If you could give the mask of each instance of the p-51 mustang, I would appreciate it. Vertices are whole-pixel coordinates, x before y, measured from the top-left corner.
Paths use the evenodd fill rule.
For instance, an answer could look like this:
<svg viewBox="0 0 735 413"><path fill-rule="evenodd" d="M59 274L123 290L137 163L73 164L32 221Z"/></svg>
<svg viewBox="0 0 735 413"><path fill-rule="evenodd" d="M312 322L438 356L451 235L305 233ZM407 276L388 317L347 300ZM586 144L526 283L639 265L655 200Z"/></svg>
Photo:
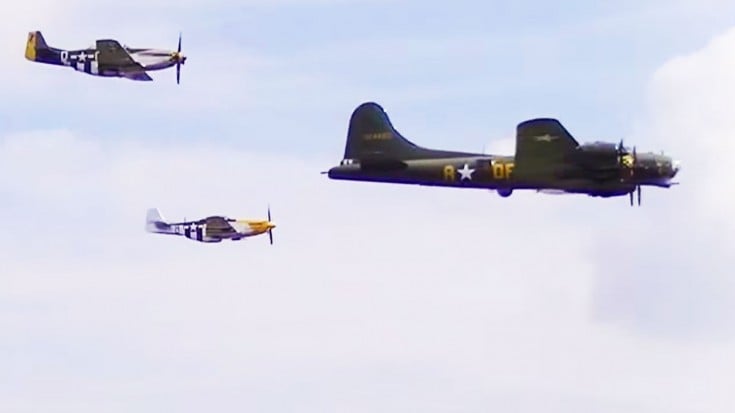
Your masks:
<svg viewBox="0 0 735 413"><path fill-rule="evenodd" d="M236 241L268 232L270 243L273 244L272 229L277 226L271 221L270 207L268 209L268 220L248 220L242 219L238 220L221 216L212 216L195 221L188 221L172 223L166 222L156 207L147 210L146 221L146 230L151 233L183 236L193 240L208 243L217 243L227 239Z"/></svg>
<svg viewBox="0 0 735 413"><path fill-rule="evenodd" d="M662 154L637 153L635 147L630 151L621 143L598 142L579 144L558 120L549 118L530 119L517 125L515 156L510 156L437 150L421 147L404 138L394 127L382 107L372 101L357 106L350 119L344 156L340 164L326 172L330 179L411 184L463 188L478 188L495 190L503 197L509 197L514 190L526 189L552 193L579 193L597 197L611 197L629 194L633 206L633 194L637 189L638 205L641 201L641 186L669 187L676 184L672 180L680 169L679 163Z"/></svg>
<svg viewBox="0 0 735 413"><path fill-rule="evenodd" d="M133 80L144 81L149 81L153 80L146 72L160 70L176 66L176 73L177 85L180 81L180 69L187 59L181 52L181 35L179 35L178 47L177 51L143 48L130 48L126 46L121 46L118 41L111 39L97 39L95 45L85 49L67 50L51 47L46 42L40 31L29 32L25 52L26 60L60 66L68 66L78 71L97 76L110 77L121 77Z"/></svg>

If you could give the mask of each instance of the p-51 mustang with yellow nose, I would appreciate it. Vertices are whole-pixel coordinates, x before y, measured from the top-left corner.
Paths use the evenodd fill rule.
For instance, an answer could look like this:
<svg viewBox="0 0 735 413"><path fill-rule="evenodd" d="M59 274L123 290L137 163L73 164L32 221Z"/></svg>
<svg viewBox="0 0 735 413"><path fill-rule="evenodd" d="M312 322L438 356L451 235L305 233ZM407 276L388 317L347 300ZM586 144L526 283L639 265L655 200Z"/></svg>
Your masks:
<svg viewBox="0 0 735 413"><path fill-rule="evenodd" d="M143 48L131 48L120 44L116 39L104 39L96 40L95 45L85 49L67 50L51 47L46 42L40 31L28 32L25 54L26 59L31 61L59 66L67 66L81 72L97 76L108 77L119 77L141 81L149 81L153 80L146 72L160 70L176 66L176 73L177 85L180 81L180 69L187 59L181 52L181 35L179 35L178 47L177 51Z"/></svg>
<svg viewBox="0 0 735 413"><path fill-rule="evenodd" d="M235 219L222 216L211 216L200 220L171 223L165 221L158 209L152 208L147 211L146 222L146 230L151 233L183 236L196 241L208 243L217 243L227 239L237 241L245 238L268 233L271 245L273 242L272 229L277 226L271 221L270 207L268 207L268 220L257 220Z"/></svg>

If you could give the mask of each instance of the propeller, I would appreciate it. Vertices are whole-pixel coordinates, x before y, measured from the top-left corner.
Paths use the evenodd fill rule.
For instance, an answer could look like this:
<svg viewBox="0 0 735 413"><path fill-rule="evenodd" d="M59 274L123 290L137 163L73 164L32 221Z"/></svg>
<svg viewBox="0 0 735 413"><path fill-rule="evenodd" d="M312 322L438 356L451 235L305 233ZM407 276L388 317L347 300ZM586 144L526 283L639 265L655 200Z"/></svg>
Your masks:
<svg viewBox="0 0 735 413"><path fill-rule="evenodd" d="M623 180L632 179L635 173L637 162L637 153L636 146L633 146L632 153L627 151L627 150L624 146L622 138L617 149L620 163L627 169L627 173L623 178ZM640 184L635 186L635 191L637 194L637 203L640 207L641 203L641 188ZM630 165L625 164L623 161L623 157L627 155L632 155L632 161ZM634 202L634 191L629 192L630 205L633 206Z"/></svg>
<svg viewBox="0 0 735 413"><path fill-rule="evenodd" d="M177 52L174 55L174 56L176 60L176 79L178 85L180 82L180 75L181 65L186 62L186 57L181 54L182 42L181 33L179 33L178 44Z"/></svg>
<svg viewBox="0 0 735 413"><path fill-rule="evenodd" d="M639 207L641 204L641 186L637 184L635 191L637 194L637 203ZM630 205L633 206L634 204L634 191L629 192Z"/></svg>
<svg viewBox="0 0 735 413"><path fill-rule="evenodd" d="M617 150L619 154L624 152L625 150L624 143L623 139L621 139L618 145Z"/></svg>
<svg viewBox="0 0 735 413"><path fill-rule="evenodd" d="M270 228L269 227L268 232L269 236L270 244L273 245L273 238L272 229ZM268 206L267 214L268 222L271 223L271 215L270 206Z"/></svg>
<svg viewBox="0 0 735 413"><path fill-rule="evenodd" d="M631 177L632 179L637 163L637 157L636 148L634 145L632 154L633 158L633 164L631 168ZM637 199L637 205L640 206L641 204L641 185L636 185ZM632 193L631 191L631 195L632 197Z"/></svg>

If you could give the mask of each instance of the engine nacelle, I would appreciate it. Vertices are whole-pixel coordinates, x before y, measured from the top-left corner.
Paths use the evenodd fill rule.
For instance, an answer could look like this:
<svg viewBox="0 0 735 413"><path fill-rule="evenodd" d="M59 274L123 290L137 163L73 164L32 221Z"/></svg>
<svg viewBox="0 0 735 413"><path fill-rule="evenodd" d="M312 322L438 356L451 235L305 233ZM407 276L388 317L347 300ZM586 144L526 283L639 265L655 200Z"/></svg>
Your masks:
<svg viewBox="0 0 735 413"><path fill-rule="evenodd" d="M603 167L607 166L612 167L618 164L620 155L616 144L607 142L594 142L592 143L587 143L579 146L575 155L575 158L578 163L584 166L593 167Z"/></svg>
<svg viewBox="0 0 735 413"><path fill-rule="evenodd" d="M513 190L512 188L499 188L498 190L497 188L497 193L502 197L508 197L512 194Z"/></svg>
<svg viewBox="0 0 735 413"><path fill-rule="evenodd" d="M578 149L587 154L595 155L600 156L615 156L618 152L618 148L616 144L608 142L594 142L590 143L586 143L579 146Z"/></svg>

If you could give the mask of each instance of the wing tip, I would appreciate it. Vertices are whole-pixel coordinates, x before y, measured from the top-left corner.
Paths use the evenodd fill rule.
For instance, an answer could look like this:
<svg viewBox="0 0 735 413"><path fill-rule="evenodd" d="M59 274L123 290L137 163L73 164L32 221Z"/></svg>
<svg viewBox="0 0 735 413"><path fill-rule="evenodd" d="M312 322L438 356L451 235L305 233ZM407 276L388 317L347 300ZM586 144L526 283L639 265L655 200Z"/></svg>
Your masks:
<svg viewBox="0 0 735 413"><path fill-rule="evenodd" d="M518 125L519 128L530 126L540 125L545 124L549 124L560 125L561 123L558 118L550 117L537 117L520 122Z"/></svg>

